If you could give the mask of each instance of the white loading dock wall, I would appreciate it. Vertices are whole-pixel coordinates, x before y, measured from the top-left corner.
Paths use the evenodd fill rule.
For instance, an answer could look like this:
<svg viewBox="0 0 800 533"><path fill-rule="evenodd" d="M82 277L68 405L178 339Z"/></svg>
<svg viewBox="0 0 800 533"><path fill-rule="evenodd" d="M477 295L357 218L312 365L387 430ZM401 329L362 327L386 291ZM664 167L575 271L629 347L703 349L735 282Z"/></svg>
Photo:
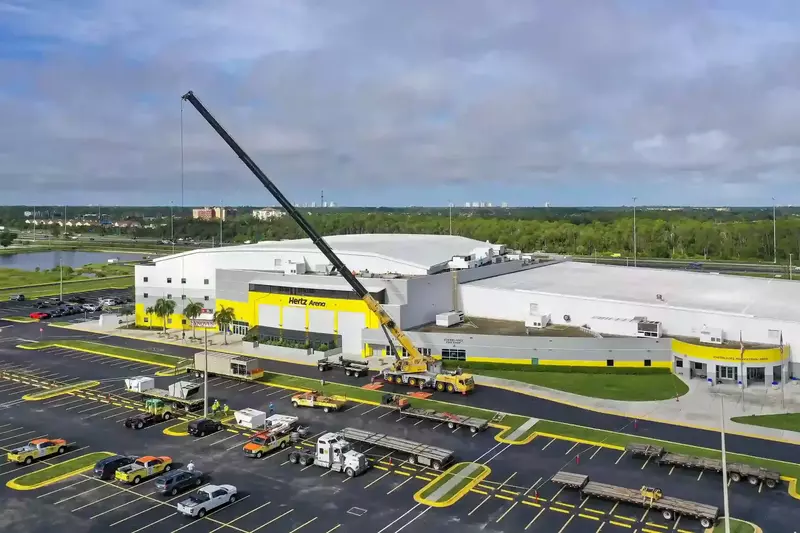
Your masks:
<svg viewBox="0 0 800 533"><path fill-rule="evenodd" d="M366 328L367 322L365 313L339 311L338 316L338 328L337 333L342 337L342 352L348 354L361 354L362 336L362 330Z"/></svg>
<svg viewBox="0 0 800 533"><path fill-rule="evenodd" d="M258 309L258 324L261 326L276 328L280 328L280 318L281 310L279 306L267 304L259 304Z"/></svg>
<svg viewBox="0 0 800 533"><path fill-rule="evenodd" d="M304 331L306 328L306 307L299 307L283 306L282 329Z"/></svg>
<svg viewBox="0 0 800 533"><path fill-rule="evenodd" d="M335 322L334 311L319 309L314 309L308 308L308 331L334 334L334 324Z"/></svg>

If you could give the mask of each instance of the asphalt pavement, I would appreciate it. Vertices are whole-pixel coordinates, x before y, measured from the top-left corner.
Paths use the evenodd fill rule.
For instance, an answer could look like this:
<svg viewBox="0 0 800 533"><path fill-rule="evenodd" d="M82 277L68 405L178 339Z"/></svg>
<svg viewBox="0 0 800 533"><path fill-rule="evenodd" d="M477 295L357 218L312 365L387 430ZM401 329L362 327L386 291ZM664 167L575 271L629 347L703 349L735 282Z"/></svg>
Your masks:
<svg viewBox="0 0 800 533"><path fill-rule="evenodd" d="M434 423L407 418L385 407L355 403L339 414L290 407L291 390L220 378L209 380L209 396L223 398L234 409L249 407L266 410L271 402L278 413L298 415L311 434L301 446L311 449L316 435L345 427L359 427L454 450L457 461L472 461L487 465L493 472L450 508L434 508L415 502L412 496L439 473L408 463L403 455L379 448L358 447L372 460L373 469L354 479L313 465L305 467L289 464L286 451L273 453L259 460L244 458L241 449L249 434L232 428L202 438L165 436L162 429L175 422L162 423L139 431L122 428L121 420L138 410L138 395L124 391L123 378L155 371L147 365L53 347L32 354L12 347L6 331L0 337L0 366L28 376L59 381L98 379L102 384L89 394L73 394L38 402L19 401L20 395L39 389L24 382L0 379L0 448L6 449L41 435L66 438L73 446L63 460L94 451L171 456L178 466L192 460L198 469L211 474L210 482L234 484L239 490L240 500L194 522L177 515L175 505L183 497L169 498L155 494L152 480L135 487L98 481L82 474L36 491L19 492L0 487L0 512L5 530L44 533L60 527L76 532L112 531L121 533L232 532L331 533L335 532L410 533L457 528L466 532L598 533L604 531L698 533L703 530L696 521L683 518L675 524L638 506L584 498L549 481L558 470L588 474L593 480L637 489L643 485L656 486L669 495L721 507L720 475L660 467L650 462L631 458L616 450L558 439L538 438L523 447L495 442L492 430L476 434ZM800 505L781 487L771 490L742 483L730 485L733 515L759 523L767 531L792 531L800 516ZM0 466L0 483L42 466L18 467L7 463ZM112 394L115 400L107 403L105 394Z"/></svg>

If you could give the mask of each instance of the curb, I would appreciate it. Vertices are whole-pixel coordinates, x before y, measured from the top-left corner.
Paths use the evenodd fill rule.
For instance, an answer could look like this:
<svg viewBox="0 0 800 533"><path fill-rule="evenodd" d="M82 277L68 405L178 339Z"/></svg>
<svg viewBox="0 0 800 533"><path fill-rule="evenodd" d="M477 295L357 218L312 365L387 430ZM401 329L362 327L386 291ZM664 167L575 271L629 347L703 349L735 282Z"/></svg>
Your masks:
<svg viewBox="0 0 800 533"><path fill-rule="evenodd" d="M8 481L6 484L7 487L18 491L26 491L35 490L64 480L76 475L93 469L95 465L89 465L46 480L32 485L22 485L16 482L17 480L22 478L26 475L20 476ZM117 454L110 452L91 452L94 454L105 454L105 457L111 457ZM36 472L47 470L49 468L53 468L59 464L50 465ZM87 454L81 457L83 457L93 454ZM79 457L71 459L73 460L79 459Z"/></svg>
<svg viewBox="0 0 800 533"><path fill-rule="evenodd" d="M100 385L100 381L88 381L86 382L49 389L45 386L45 391L30 394L26 394L21 397L23 400L30 401L40 401L50 399L55 397L96 387Z"/></svg>
<svg viewBox="0 0 800 533"><path fill-rule="evenodd" d="M447 507L454 504L467 494L484 479L491 474L491 469L484 464L468 462L455 464L447 471L442 473L415 493L413 497L416 502L421 504L439 508ZM449 473L449 472L460 465L476 465L481 469L480 473L470 478L466 485L460 489L446 500L442 501L436 501L421 497L422 493L441 482ZM452 474L454 477L460 474Z"/></svg>
<svg viewBox="0 0 800 533"><path fill-rule="evenodd" d="M15 347L22 349L35 350L43 349L47 347L55 347L103 356L124 360L155 366L170 368L174 368L174 366L169 364L143 360L141 359L104 352L66 345L59 343L48 344L44 346L28 345L19 345ZM55 327L64 327L62 326L52 326Z"/></svg>
<svg viewBox="0 0 800 533"><path fill-rule="evenodd" d="M21 318L9 317L2 317L4 318L0 318L0 320L2 320L15 323L33 323L40 322L40 320L39 319L35 319L20 317Z"/></svg>
<svg viewBox="0 0 800 533"><path fill-rule="evenodd" d="M165 435L175 437L184 437L189 435L188 431L175 431L171 429L180 426L187 425L189 421L181 419L183 421L177 424L175 424L164 429L162 432Z"/></svg>

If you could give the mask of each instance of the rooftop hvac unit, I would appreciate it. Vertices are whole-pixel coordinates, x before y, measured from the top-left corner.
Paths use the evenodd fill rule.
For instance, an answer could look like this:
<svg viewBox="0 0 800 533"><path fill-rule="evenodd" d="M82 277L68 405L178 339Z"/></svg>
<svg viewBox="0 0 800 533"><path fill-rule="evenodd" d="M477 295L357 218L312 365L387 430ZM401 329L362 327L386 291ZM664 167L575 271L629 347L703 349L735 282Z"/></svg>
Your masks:
<svg viewBox="0 0 800 533"><path fill-rule="evenodd" d="M441 313L436 315L436 325L440 327L450 327L464 322L464 313L459 311L451 311L453 312Z"/></svg>
<svg viewBox="0 0 800 533"><path fill-rule="evenodd" d="M525 328L541 329L545 328L550 324L551 318L549 314L538 314L534 315L527 315L525 322Z"/></svg>
<svg viewBox="0 0 800 533"><path fill-rule="evenodd" d="M181 381L169 385L168 390L169 394L173 397L183 399L187 399L195 393L199 392L201 385L199 382Z"/></svg>
<svg viewBox="0 0 800 533"><path fill-rule="evenodd" d="M136 377L125 379L125 385L128 390L141 393L151 389L155 386L153 378L149 377Z"/></svg>
<svg viewBox="0 0 800 533"><path fill-rule="evenodd" d="M266 419L266 414L265 412L250 408L245 408L234 412L234 415L237 425L253 429L260 428L264 426Z"/></svg>
<svg viewBox="0 0 800 533"><path fill-rule="evenodd" d="M710 328L704 327L700 332L700 342L705 343L716 344L721 345L723 342L723 330L720 328Z"/></svg>

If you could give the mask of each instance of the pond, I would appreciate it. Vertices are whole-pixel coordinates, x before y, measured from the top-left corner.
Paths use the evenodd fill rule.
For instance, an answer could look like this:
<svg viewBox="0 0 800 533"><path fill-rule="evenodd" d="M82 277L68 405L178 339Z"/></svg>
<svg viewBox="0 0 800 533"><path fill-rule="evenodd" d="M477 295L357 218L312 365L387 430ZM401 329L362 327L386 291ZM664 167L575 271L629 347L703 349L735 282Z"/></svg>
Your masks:
<svg viewBox="0 0 800 533"><path fill-rule="evenodd" d="M62 265L76 268L91 263L107 263L107 259L119 259L120 262L127 261L142 260L146 254L136 253L116 253L73 251L66 250L62 251L53 251L24 253L9 255L0 255L0 268L10 268L33 271L38 267L43 271L59 267L59 261Z"/></svg>

